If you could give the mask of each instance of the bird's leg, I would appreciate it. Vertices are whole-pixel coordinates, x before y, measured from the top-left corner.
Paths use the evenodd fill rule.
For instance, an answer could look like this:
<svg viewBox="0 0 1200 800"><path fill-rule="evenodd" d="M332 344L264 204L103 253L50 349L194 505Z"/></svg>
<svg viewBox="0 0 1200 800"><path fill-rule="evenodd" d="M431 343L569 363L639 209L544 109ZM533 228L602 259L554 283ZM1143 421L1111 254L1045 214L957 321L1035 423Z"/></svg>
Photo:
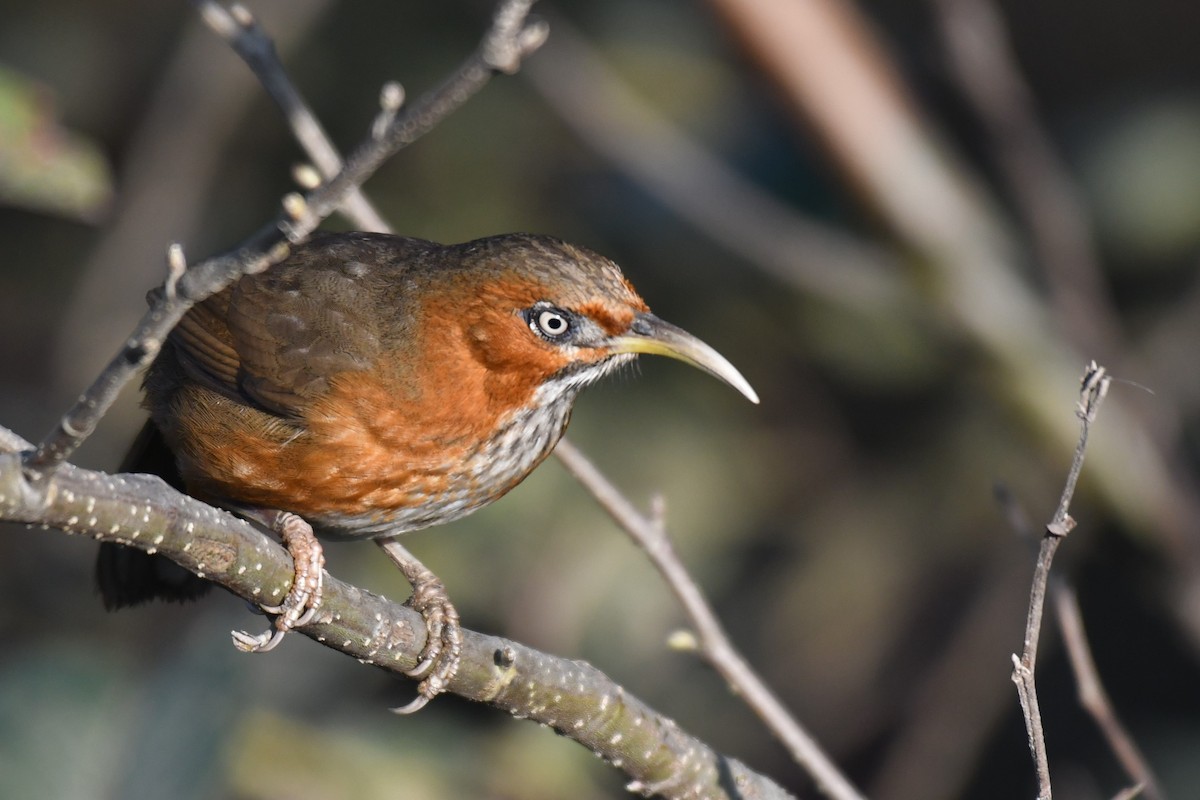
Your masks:
<svg viewBox="0 0 1200 800"><path fill-rule="evenodd" d="M412 713L422 708L435 696L443 691L458 669L461 655L462 637L458 612L451 602L441 580L399 543L398 537L376 539L379 545L400 570L414 589L408 604L422 615L426 626L427 638L418 664L406 674L422 678L418 688L418 696L410 703L392 711L402 714Z"/></svg>
<svg viewBox="0 0 1200 800"><path fill-rule="evenodd" d="M304 519L290 512L259 510L242 511L245 516L259 522L278 534L293 558L295 572L292 584L282 603L276 606L260 606L266 613L276 615L273 628L256 636L240 631L233 632L234 645L245 652L264 652L276 647L288 630L308 624L314 617L322 602L324 557L322 548L315 536L312 527Z"/></svg>

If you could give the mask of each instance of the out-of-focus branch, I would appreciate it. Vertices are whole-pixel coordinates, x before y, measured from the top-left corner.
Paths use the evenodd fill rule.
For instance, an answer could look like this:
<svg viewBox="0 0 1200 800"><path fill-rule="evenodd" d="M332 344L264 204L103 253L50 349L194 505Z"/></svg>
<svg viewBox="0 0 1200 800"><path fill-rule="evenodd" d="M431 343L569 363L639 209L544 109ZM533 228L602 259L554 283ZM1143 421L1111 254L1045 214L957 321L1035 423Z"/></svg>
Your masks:
<svg viewBox="0 0 1200 800"><path fill-rule="evenodd" d="M892 62L872 26L850 0L708 0L778 88L784 103L825 142L833 161L866 205L875 210L922 265L912 284L981 352L999 391L1024 414L1032 431L1061 447L1071 446L1076 434L1059 413L1066 388L1063 378L1083 359L1066 340L1045 301L1023 280L1019 251L967 167L958 160L897 79L901 72ZM1193 534L1194 520L1200 517L1200 501L1192 474L1125 404L1114 399L1106 409L1115 435L1092 447L1090 475L1124 520L1158 546L1180 575L1181 599L1172 607L1195 644L1200 647L1200 546Z"/></svg>
<svg viewBox="0 0 1200 800"><path fill-rule="evenodd" d="M1038 119L1033 99L1019 71L999 9L988 0L932 0L943 42L955 78L991 137L999 169L1031 238L1035 256L1047 278L1056 318L1077 347L1107 359L1119 357L1121 331L1103 280L1089 221L1072 180Z"/></svg>
<svg viewBox="0 0 1200 800"><path fill-rule="evenodd" d="M1161 800L1162 796L1152 769L1120 721L1104 689L1084 632L1082 616L1075 594L1064 578L1051 579L1050 588L1056 617L1075 680L1080 703L1093 717L1113 752L1135 785L1123 790L1113 798L1133 798L1144 792L1148 800ZM1032 542L1037 538L1037 531L1025 510L1003 485L996 490L997 499L1012 529L1025 540Z"/></svg>
<svg viewBox="0 0 1200 800"><path fill-rule="evenodd" d="M1163 796L1153 770L1120 720L1105 690L1088 644L1081 613L1075 593L1063 581L1055 581L1051 588L1056 616L1075 679L1080 704L1093 718L1126 773L1146 800L1162 800Z"/></svg>
<svg viewBox="0 0 1200 800"><path fill-rule="evenodd" d="M1004 646L995 635L1021 616L1026 600L1011 589L1028 578L1028 564L1023 551L1015 553L1010 540L999 540L980 561L986 566L954 629L928 666L922 669L897 721L899 728L871 785L867 787L870 796L879 800L903 800L910 797L925 800L946 800L963 797L966 783L1003 716L1010 710L1011 693L996 677L996 658L1004 658Z"/></svg>
<svg viewBox="0 0 1200 800"><path fill-rule="evenodd" d="M560 442L556 450L566 469L587 488L602 506L646 553L682 604L697 633L699 651L704 657L788 749L795 761L807 771L825 795L834 800L861 800L860 794L806 730L800 725L733 646L716 616L676 554L666 533L660 505L652 518L641 514L577 449L565 442Z"/></svg>
<svg viewBox="0 0 1200 800"><path fill-rule="evenodd" d="M555 37L523 73L574 133L696 229L744 259L799 290L865 313L895 306L911 298L902 281L900 261L884 249L804 218L750 183L635 94L566 20L552 15Z"/></svg>
<svg viewBox="0 0 1200 800"><path fill-rule="evenodd" d="M542 653L515 642L464 630L462 662L446 691L549 726L591 750L631 778L630 790L670 798L710 797L721 800L784 799L791 796L767 778L719 754L634 697L590 665ZM0 454L0 520L53 528L159 553L253 603L282 596L294 574L291 558L281 545L245 521L174 491L159 479L148 475L110 475L62 465L55 475L52 493L42 493L27 482L19 453L5 446ZM424 644L425 624L418 612L327 576L320 619L298 630L315 641L367 663L402 675L417 664ZM27 448L30 444L0 427L0 443Z"/></svg>

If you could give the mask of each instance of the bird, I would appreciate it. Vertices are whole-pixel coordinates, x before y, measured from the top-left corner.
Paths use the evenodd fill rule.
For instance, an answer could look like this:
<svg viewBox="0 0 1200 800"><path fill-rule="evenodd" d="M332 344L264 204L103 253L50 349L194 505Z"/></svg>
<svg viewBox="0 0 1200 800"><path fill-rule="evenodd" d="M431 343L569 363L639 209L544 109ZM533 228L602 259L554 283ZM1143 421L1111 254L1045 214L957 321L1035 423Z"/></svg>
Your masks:
<svg viewBox="0 0 1200 800"><path fill-rule="evenodd" d="M458 614L440 580L399 542L403 534L459 519L506 495L552 452L568 425L579 390L646 353L670 356L709 372L757 404L759 398L741 373L705 342L654 315L615 263L595 252L543 234L505 234L449 245L387 233L316 233L272 268L242 278L191 308L169 335L143 379L144 403L150 417L132 461L173 476L177 487L199 499L237 513L279 534L294 559L296 575L282 604L262 607L276 619L263 635L234 632L235 645L246 651L269 651L288 630L310 623L320 606L324 559L318 536L334 539L374 539L414 587L409 605L422 613L427 629L426 644L412 676L422 678L414 701L396 711L412 712L443 691L457 668L462 641ZM98 583L106 605L115 608L157 598L188 599L209 584L158 556L106 542L97 561Z"/></svg>

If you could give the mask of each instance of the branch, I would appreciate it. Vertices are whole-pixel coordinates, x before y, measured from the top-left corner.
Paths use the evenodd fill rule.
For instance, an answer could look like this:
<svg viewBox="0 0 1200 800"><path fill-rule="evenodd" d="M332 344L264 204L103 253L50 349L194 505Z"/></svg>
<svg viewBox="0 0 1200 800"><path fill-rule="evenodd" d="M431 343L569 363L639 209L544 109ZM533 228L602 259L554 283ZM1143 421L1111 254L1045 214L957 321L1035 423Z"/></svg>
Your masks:
<svg viewBox="0 0 1200 800"><path fill-rule="evenodd" d="M1056 581L1052 587L1056 616L1076 682L1080 705L1091 715L1120 764L1135 785L1126 791L1132 798L1140 792L1147 800L1162 800L1163 796L1154 773L1135 742L1121 722L1102 683L1088 644L1081 613L1075 593L1061 581Z"/></svg>
<svg viewBox="0 0 1200 800"><path fill-rule="evenodd" d="M545 41L546 25L525 20L533 0L503 0L498 7L491 27L474 53L440 86L431 91L360 145L337 176L306 194L285 196L283 213L233 250L190 267L178 281L178 292L154 304L140 322L127 343L32 454L26 458L25 467L32 481L42 487L57 467L65 461L92 432L126 383L155 357L169 331L194 303L224 288L242 275L262 271L286 257L290 244L305 238L393 154L425 134L482 88L496 71L514 73L523 58Z"/></svg>
<svg viewBox="0 0 1200 800"><path fill-rule="evenodd" d="M193 0L211 27L245 59L284 112L297 140L322 173L326 174L341 162L335 147L279 61L268 37L243 7L237 5L229 12L213 0ZM714 661L729 662L736 679L728 679L758 712L752 700L764 692L759 681L729 644L697 587L678 560L674 558L675 580L663 573L678 594L683 586L688 594L685 604L699 628L709 630L705 641L713 643ZM568 441L563 439L554 452L582 485L594 495L620 526L624 522L620 509L633 509L632 504ZM829 782L835 786L849 786L817 748L815 757L806 754L817 746L801 730L799 735L807 741L799 749L807 755L797 757L799 763L818 762L813 775L821 776L822 770L832 770L836 777ZM365 196L360 194L364 207L342 209L359 225L389 232L389 225L376 215ZM384 90L382 118L386 119L400 107L400 97L388 102L389 91ZM769 693L760 703L765 709L775 705L767 714L787 717L787 713ZM777 736L788 724L770 727ZM556 72L560 66L540 70L543 75ZM742 678L747 672L753 680ZM761 688L754 692L755 683ZM856 796L834 794L838 797Z"/></svg>
<svg viewBox="0 0 1200 800"><path fill-rule="evenodd" d="M335 147L285 73L269 40L243 6L227 10L211 0L193 0L206 22L245 59L283 110L297 138L329 183L315 187L310 195L284 198L285 215L251 239L224 269L213 269L210 261L189 270L177 245L169 249L167 290L152 329L139 328L126 347L110 386L153 357L169 330L191 305L246 272L256 272L286 256L286 242L300 240L343 200L343 210L360 228L388 229L358 186L387 157L424 133L459 106L496 71L510 72L545 39L545 26L524 23L530 2L505 2L476 54L444 85L400 117L397 91L385 91L384 109L369 139L343 168ZM59 437L25 458L25 470L11 453L0 461L0 517L64 529L160 553L256 604L276 599L285 593L293 571L283 549L245 522L179 494L150 476L112 476L83 471L62 462L88 433L103 413L105 390L95 387L79 402L88 415L64 418ZM584 745L631 776L630 791L666 796L788 797L781 788L684 733L590 666L556 658L510 642L466 631L463 663L447 690L544 723ZM401 673L416 664L426 631L419 614L331 579L322 617L300 632L364 661ZM0 428L0 443L12 452L30 447L19 438ZM212 279L200 284L194 276L203 270ZM52 483L28 481L53 474Z"/></svg>
<svg viewBox="0 0 1200 800"><path fill-rule="evenodd" d="M293 135L308 155L323 178L331 179L343 168L343 162L323 127L282 67L274 42L266 34L257 20L245 6L238 3L227 9L215 0L192 0L192 4L208 27L219 36L245 61L266 91L279 107L291 129ZM388 233L389 226L357 185L348 192L342 211L361 229Z"/></svg>
<svg viewBox="0 0 1200 800"><path fill-rule="evenodd" d="M1080 420L1080 436L1058 507L1043 536L1034 574L1022 656L1012 655L1014 667L1012 679L1016 685L1025 721L1029 743L1037 774L1040 800L1050 800L1052 793L1044 733L1035 685L1036 658L1046 591L1054 555L1059 545L1076 524L1069 514L1069 507L1083 464L1090 427L1109 388L1110 378L1103 367L1091 361L1084 373L1076 413Z"/></svg>
<svg viewBox="0 0 1200 800"><path fill-rule="evenodd" d="M588 664L543 653L509 640L465 630L462 663L446 691L549 726L586 747L630 777L629 790L668 798L707 797L735 800L791 797L782 788L733 759L720 755ZM243 520L174 491L154 475L111 475L62 464L47 493L27 481L19 454L7 445L30 446L11 432L0 427L0 441L7 447L0 455L0 519L60 530L158 553L253 603L269 602L284 595L293 576L292 561L281 545ZM328 576L320 618L298 632L363 662L401 675L416 664L424 644L425 624L416 611Z"/></svg>
<svg viewBox="0 0 1200 800"><path fill-rule="evenodd" d="M789 286L870 315L909 304L915 299L900 280L901 260L834 228L808 219L767 194L726 165L716 154L688 135L628 86L566 20L557 15L551 17L555 32L553 40L523 74L567 126L585 143L704 235Z"/></svg>
<svg viewBox="0 0 1200 800"><path fill-rule="evenodd" d="M785 746L797 763L806 769L827 796L836 800L861 800L861 796L812 737L793 717L733 646L716 616L673 549L664 527L661 504L657 502L654 517L645 517L599 472L583 454L567 442L560 442L555 451L568 471L588 489L599 503L646 553L681 603L699 635L699 649L705 658Z"/></svg>
<svg viewBox="0 0 1200 800"><path fill-rule="evenodd" d="M1100 348L1107 358L1115 355L1123 337L1102 274L1089 220L1072 178L1037 116L1034 99L1020 72L1001 11L992 0L932 0L951 75L985 127L992 144L1000 176L1007 184L1017 211L1029 232L1034 252L1046 276L1055 313L1078 347Z"/></svg>

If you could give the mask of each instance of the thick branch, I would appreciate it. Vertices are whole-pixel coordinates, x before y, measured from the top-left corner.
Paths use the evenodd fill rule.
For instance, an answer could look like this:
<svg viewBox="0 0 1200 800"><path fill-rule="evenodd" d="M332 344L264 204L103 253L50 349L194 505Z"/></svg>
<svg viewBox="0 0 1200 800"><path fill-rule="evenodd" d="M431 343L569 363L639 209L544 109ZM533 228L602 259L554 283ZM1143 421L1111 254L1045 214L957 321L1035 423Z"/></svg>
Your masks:
<svg viewBox="0 0 1200 800"><path fill-rule="evenodd" d="M447 688L452 693L546 725L583 745L629 776L631 791L670 798L697 797L741 799L790 797L781 787L735 760L720 755L636 698L591 665L546 654L505 639L466 630L461 667ZM63 465L46 493L27 482L18 452L0 453L0 519L57 529L157 552L253 603L275 602L286 593L293 574L292 562L281 546L247 522L174 491L155 476L111 475ZM298 631L315 640L366 663L401 674L415 665L424 643L425 627L419 613L387 599L329 577L320 619ZM0 442L17 445L19 438L0 428Z"/></svg>

